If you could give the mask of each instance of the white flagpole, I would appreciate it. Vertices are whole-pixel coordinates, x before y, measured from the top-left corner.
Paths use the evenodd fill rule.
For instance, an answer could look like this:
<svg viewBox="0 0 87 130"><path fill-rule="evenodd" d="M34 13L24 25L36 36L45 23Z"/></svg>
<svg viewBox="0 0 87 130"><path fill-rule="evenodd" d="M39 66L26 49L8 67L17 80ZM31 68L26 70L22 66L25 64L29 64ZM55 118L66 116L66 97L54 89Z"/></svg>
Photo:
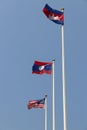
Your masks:
<svg viewBox="0 0 87 130"><path fill-rule="evenodd" d="M53 120L52 118L53 126L53 130L55 130L55 90L54 77L54 64L55 60L53 60L52 63L53 63L52 66L52 86L53 84L52 93L53 91L52 95L53 99L52 100L52 112Z"/></svg>
<svg viewBox="0 0 87 130"><path fill-rule="evenodd" d="M45 130L47 130L47 95L45 95Z"/></svg>
<svg viewBox="0 0 87 130"><path fill-rule="evenodd" d="M66 113L66 92L65 79L65 65L64 52L64 25L62 25L62 79L63 93L63 120L64 130L67 130L67 126ZM61 10L64 11L64 9Z"/></svg>

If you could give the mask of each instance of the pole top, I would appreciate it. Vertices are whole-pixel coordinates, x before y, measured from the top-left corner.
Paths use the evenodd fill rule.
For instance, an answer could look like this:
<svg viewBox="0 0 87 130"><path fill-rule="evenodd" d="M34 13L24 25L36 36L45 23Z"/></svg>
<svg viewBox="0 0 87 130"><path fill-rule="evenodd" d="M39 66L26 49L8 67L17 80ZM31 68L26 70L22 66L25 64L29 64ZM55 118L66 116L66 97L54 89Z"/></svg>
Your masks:
<svg viewBox="0 0 87 130"><path fill-rule="evenodd" d="M61 8L61 11L64 12L64 8Z"/></svg>
<svg viewBox="0 0 87 130"><path fill-rule="evenodd" d="M46 93L45 98L47 98L47 94Z"/></svg>
<svg viewBox="0 0 87 130"><path fill-rule="evenodd" d="M51 60L54 61L55 61L55 59Z"/></svg>

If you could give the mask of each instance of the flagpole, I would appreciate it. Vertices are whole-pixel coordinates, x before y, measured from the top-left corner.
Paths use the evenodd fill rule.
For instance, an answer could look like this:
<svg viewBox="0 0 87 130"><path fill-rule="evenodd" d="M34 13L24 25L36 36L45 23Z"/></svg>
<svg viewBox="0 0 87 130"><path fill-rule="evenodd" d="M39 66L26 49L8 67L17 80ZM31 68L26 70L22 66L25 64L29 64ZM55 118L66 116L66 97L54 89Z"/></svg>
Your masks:
<svg viewBox="0 0 87 130"><path fill-rule="evenodd" d="M55 89L54 76L54 66L55 60L53 60L52 63L53 63L52 66L52 84L53 86L52 91L52 95L53 99L52 100L52 112L53 120L52 118L53 126L53 130L55 130Z"/></svg>
<svg viewBox="0 0 87 130"><path fill-rule="evenodd" d="M62 25L62 79L63 93L63 123L64 127L63 125L64 129L65 130L67 130L67 120L66 117L67 119L66 114L66 92L65 79L65 62L64 49L64 25ZM61 10L64 12L64 9Z"/></svg>
<svg viewBox="0 0 87 130"><path fill-rule="evenodd" d="M47 130L47 95L45 95L45 130Z"/></svg>

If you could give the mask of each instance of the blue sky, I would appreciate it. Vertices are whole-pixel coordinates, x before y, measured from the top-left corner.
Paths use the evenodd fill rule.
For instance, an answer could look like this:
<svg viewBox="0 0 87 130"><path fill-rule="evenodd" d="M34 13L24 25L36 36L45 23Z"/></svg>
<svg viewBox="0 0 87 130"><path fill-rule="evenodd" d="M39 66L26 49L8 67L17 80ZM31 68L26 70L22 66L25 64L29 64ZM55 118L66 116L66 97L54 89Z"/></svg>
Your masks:
<svg viewBox="0 0 87 130"><path fill-rule="evenodd" d="M33 1L25 0L14 0L16 1L8 0L1 0L0 3L0 130L44 130L44 110L40 109L36 109L28 110L27 107L27 102L32 99L39 99L43 98L46 93L48 96L48 130L52 130L52 76L48 75L32 75L32 65L35 60L44 61L50 61L55 58L55 81L56 117L56 130L63 130L62 93L62 83L61 52L61 26L54 23L46 18L42 11L42 10L47 2L52 8L57 9L65 8L65 23L64 27L65 31L65 62L66 84L67 121L68 130L74 130L72 129L81 130L87 130L87 100L86 102L87 96L87 25L86 27L87 21L87 0L75 0L71 1L69 0L65 1L61 0L60 1L54 0L38 0Z"/></svg>

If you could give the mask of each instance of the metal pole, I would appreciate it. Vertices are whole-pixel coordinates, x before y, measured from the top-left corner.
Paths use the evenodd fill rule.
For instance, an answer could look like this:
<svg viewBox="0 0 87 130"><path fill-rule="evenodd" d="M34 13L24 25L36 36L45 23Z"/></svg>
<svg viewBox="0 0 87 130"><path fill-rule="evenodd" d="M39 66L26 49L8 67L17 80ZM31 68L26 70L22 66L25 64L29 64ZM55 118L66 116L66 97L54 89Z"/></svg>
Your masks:
<svg viewBox="0 0 87 130"><path fill-rule="evenodd" d="M52 95L53 98L52 101L53 99L52 103L53 113L52 111L53 115L53 130L55 130L55 90L54 77L54 64L55 60L51 61L53 62L52 67L52 72L53 70L52 77L52 82L53 86L52 91L53 92Z"/></svg>
<svg viewBox="0 0 87 130"><path fill-rule="evenodd" d="M45 130L47 130L47 95L45 95Z"/></svg>
<svg viewBox="0 0 87 130"><path fill-rule="evenodd" d="M64 126L64 130L67 130L67 126L66 113L66 92L65 79L65 65L64 52L64 25L62 25L62 79L63 93L63 112Z"/></svg>

